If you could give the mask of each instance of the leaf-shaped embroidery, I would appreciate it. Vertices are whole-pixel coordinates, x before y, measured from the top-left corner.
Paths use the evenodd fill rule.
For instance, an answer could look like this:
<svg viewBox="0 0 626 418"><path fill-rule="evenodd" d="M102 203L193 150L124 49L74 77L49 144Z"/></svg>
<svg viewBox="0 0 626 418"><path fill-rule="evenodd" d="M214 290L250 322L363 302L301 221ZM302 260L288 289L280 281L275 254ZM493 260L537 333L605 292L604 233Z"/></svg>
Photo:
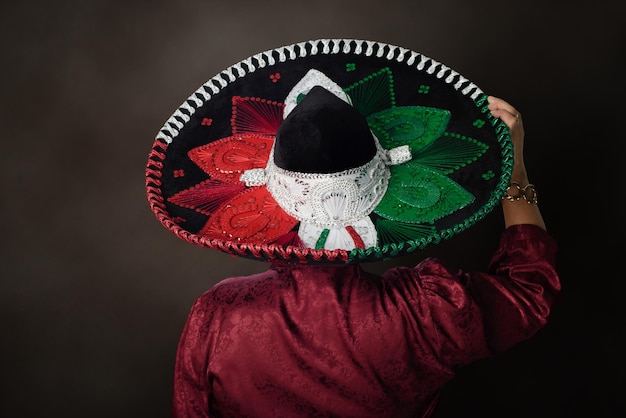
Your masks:
<svg viewBox="0 0 626 418"><path fill-rule="evenodd" d="M267 162L275 136L251 134L240 134L221 139L192 149L188 152L189 158L213 178L228 182L239 182L240 175L246 170L256 168L264 168Z"/></svg>
<svg viewBox="0 0 626 418"><path fill-rule="evenodd" d="M207 180L198 184L193 187L179 192L169 198L168 201L177 205L194 210L205 215L209 215L221 205L228 200L232 198L245 189L244 184L227 183L216 180Z"/></svg>
<svg viewBox="0 0 626 418"><path fill-rule="evenodd" d="M436 230L433 224L416 224L402 223L382 218L379 218L376 222L376 226L378 233L379 244L380 246L404 242L412 240L420 240L435 234Z"/></svg>
<svg viewBox="0 0 626 418"><path fill-rule="evenodd" d="M211 216L199 234L214 238L245 242L268 243L290 231L298 222L284 211L271 196L265 187L252 187L220 206Z"/></svg>
<svg viewBox="0 0 626 418"><path fill-rule="evenodd" d="M389 149L404 145L409 145L412 153L416 153L429 146L443 135L450 118L450 112L446 110L428 107L416 106L405 106L387 109L369 116L367 120L370 127L379 140L382 148Z"/></svg>
<svg viewBox="0 0 626 418"><path fill-rule="evenodd" d="M365 116L395 106L395 93L393 87L393 77L390 68L386 67L343 89L351 98L353 107Z"/></svg>
<svg viewBox="0 0 626 418"><path fill-rule="evenodd" d="M474 200L474 196L451 179L434 171L417 166L412 167L402 166L391 167L393 181L390 182L388 190L381 202L373 212L383 217L392 220L409 223L419 223L432 222L450 214L468 205Z"/></svg>
<svg viewBox="0 0 626 418"><path fill-rule="evenodd" d="M232 134L251 132L261 134L275 135L279 126L283 119L283 110L284 106L282 103L254 97L247 97L233 96L232 101L233 105L231 122Z"/></svg>
<svg viewBox="0 0 626 418"><path fill-rule="evenodd" d="M419 164L441 172L441 174L449 174L475 161L487 151L488 147L487 145L475 139L468 137L445 132L443 137L436 141L430 146L418 152L413 153L413 159L405 165Z"/></svg>

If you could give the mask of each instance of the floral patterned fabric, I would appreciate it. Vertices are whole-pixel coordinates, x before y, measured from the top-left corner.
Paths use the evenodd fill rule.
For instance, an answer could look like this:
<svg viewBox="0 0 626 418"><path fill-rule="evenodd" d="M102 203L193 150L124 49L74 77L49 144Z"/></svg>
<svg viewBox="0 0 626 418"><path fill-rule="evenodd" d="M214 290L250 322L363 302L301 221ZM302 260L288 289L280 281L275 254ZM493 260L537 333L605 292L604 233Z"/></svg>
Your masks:
<svg viewBox="0 0 626 418"><path fill-rule="evenodd" d="M561 287L556 270L556 244L549 234L533 225L515 225L503 231L500 244L486 272L453 271L436 258L425 259L416 266L391 268L380 277L364 271L358 264L342 266L272 265L265 273L223 280L198 298L192 308L181 336L176 359L172 417L359 417L428 417L433 413L441 388L453 378L458 367L501 352L530 337L545 325L552 305Z"/></svg>

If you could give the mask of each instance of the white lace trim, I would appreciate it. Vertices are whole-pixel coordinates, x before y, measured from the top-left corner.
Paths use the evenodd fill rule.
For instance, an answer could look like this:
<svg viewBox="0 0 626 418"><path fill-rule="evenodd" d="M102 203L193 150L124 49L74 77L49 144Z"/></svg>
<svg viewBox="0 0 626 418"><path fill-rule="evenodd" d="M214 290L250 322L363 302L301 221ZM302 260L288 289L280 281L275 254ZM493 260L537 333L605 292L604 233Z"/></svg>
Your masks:
<svg viewBox="0 0 626 418"><path fill-rule="evenodd" d="M352 105L350 97L343 91L342 87L330 79L328 76L316 69L311 69L302 77L298 83L296 83L287 96L284 102L283 119L286 119L289 114L295 107L298 103L298 97L302 94L307 94L314 86L320 86L332 93L342 100L351 105Z"/></svg>
<svg viewBox="0 0 626 418"><path fill-rule="evenodd" d="M390 161L390 165L397 165L411 160L412 156L410 150L410 148L407 144L402 146L398 147L388 150L387 153Z"/></svg>
<svg viewBox="0 0 626 418"><path fill-rule="evenodd" d="M266 184L267 178L265 169L259 168L254 169L250 169L243 172L240 176L240 181L244 182L248 187L261 186Z"/></svg>
<svg viewBox="0 0 626 418"><path fill-rule="evenodd" d="M319 226L323 228L342 227L352 224L367 216L380 202L387 189L390 175L387 156L385 151L379 149L374 158L362 166L340 172L327 174L292 172L276 166L273 162L273 149L270 157L265 172L268 191L286 212L301 222Z"/></svg>
<svg viewBox="0 0 626 418"><path fill-rule="evenodd" d="M387 190L390 173L388 166L404 163L412 158L409 147L405 145L389 150L384 150L374 135L377 153L371 160L362 166L340 172L325 174L288 171L275 165L273 161L274 148L272 149L265 169L259 168L244 171L239 179L249 187L266 185L267 189L281 207L290 215L302 223L314 225L321 231L325 228L341 229L349 225L355 226L369 215L382 199Z"/></svg>

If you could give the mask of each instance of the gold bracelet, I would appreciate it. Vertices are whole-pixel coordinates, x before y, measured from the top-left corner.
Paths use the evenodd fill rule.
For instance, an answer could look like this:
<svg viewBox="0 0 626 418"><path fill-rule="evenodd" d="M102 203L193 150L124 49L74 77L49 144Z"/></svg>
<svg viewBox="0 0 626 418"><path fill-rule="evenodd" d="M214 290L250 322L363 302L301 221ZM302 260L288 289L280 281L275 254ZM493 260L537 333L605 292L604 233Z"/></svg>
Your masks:
<svg viewBox="0 0 626 418"><path fill-rule="evenodd" d="M511 182L505 193L504 198L511 201L518 201L521 197L529 204L538 204L538 194L534 185L533 184L529 184L523 187L519 183L515 182ZM511 187L517 191L515 195L510 194Z"/></svg>

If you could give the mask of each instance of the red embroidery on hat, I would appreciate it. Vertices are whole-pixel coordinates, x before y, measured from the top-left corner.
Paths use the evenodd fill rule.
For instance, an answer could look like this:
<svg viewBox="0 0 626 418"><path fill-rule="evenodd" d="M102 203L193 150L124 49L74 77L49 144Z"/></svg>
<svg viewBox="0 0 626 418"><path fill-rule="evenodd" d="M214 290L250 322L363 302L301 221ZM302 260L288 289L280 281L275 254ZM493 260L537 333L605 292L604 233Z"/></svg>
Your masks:
<svg viewBox="0 0 626 418"><path fill-rule="evenodd" d="M200 235L205 235L209 237L234 241L268 243L289 232L298 222L284 211L271 196L265 187L254 187L246 190L220 207L214 212L200 232Z"/></svg>
<svg viewBox="0 0 626 418"><path fill-rule="evenodd" d="M272 74L270 76L270 80L271 78L272 82L276 83L281 76L280 73L276 72L278 73Z"/></svg>
<svg viewBox="0 0 626 418"><path fill-rule="evenodd" d="M205 126L210 126L212 124L213 120L209 118L203 118L202 122L200 123Z"/></svg>
<svg viewBox="0 0 626 418"><path fill-rule="evenodd" d="M168 201L177 205L194 210L205 215L210 215L220 206L233 197L245 190L245 186L242 184L227 183L216 180L207 180L190 188L177 193L169 198Z"/></svg>
<svg viewBox="0 0 626 418"><path fill-rule="evenodd" d="M239 178L245 170L265 167L275 138L275 134L283 118L283 103L259 98L237 96L232 99L233 114L231 119L232 135L192 149L188 153L189 158L211 178L169 197L169 202L188 208L209 216L207 223L197 234L189 234L188 239L196 239L208 246L222 246L221 240L225 240L223 251L244 255L256 251L270 251L266 248L260 249L261 243L269 242L288 233L299 222L282 210L265 187L246 188ZM254 242L253 248L243 242Z"/></svg>
<svg viewBox="0 0 626 418"><path fill-rule="evenodd" d="M190 159L196 163L199 167L213 178L232 183L239 182L240 175L246 170L256 168L262 168L266 166L275 136L248 134L240 134L221 139L202 146L191 149L188 153Z"/></svg>
<svg viewBox="0 0 626 418"><path fill-rule="evenodd" d="M355 248L359 248L364 249L365 245L362 239L358 233L351 225L345 227L345 228L353 240L355 245Z"/></svg>
<svg viewBox="0 0 626 418"><path fill-rule="evenodd" d="M176 169L178 170L173 170L173 176L176 178L182 177L186 174L185 173L183 169Z"/></svg>
<svg viewBox="0 0 626 418"><path fill-rule="evenodd" d="M249 132L261 134L275 135L279 127L283 120L283 112L284 104L279 102L253 97L244 97L236 96L231 99L233 104L232 109L231 125L233 134Z"/></svg>

